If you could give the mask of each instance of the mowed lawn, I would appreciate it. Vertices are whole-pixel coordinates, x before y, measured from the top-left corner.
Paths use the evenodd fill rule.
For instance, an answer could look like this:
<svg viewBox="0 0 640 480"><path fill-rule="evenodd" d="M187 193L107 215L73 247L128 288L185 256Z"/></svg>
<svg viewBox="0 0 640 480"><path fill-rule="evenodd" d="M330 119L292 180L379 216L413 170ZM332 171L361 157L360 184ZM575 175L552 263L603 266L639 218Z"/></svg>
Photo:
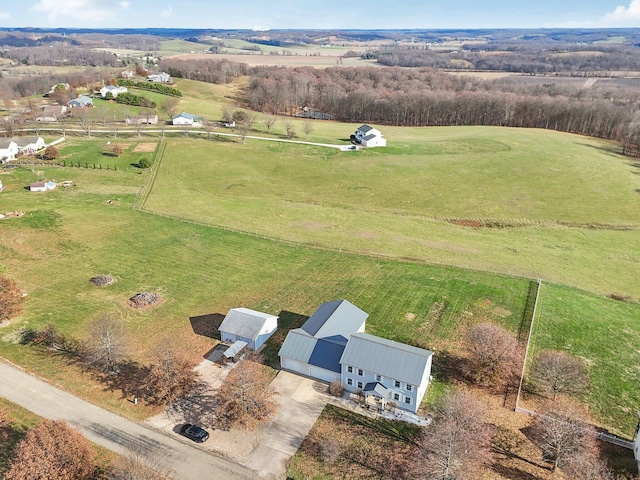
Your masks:
<svg viewBox="0 0 640 480"><path fill-rule="evenodd" d="M536 130L464 127L456 128L384 129L391 147L357 152L341 152L328 148L251 140L245 143L229 138L172 140L168 145L145 209L208 224L331 249L401 257L530 277L539 277L603 294L618 293L636 296L635 283L640 274L640 211L637 207L640 180L636 167L627 159L610 152L611 145L596 140L559 133ZM487 224L494 228L476 228L467 224ZM322 134L330 135L329 123Z"/></svg>
<svg viewBox="0 0 640 480"><path fill-rule="evenodd" d="M582 359L589 366L590 378L589 393L585 400L591 411L603 426L624 437L633 438L638 420L637 412L640 405L640 352L637 347L640 342L640 329L637 324L640 317L639 305L594 296L568 287L543 283L538 306L539 310L532 333L530 359L535 358L536 354L545 349L565 350Z"/></svg>
<svg viewBox="0 0 640 480"><path fill-rule="evenodd" d="M25 211L23 218L2 221L0 225L0 270L14 278L27 293L25 315L0 332L2 355L70 389L77 394L137 419L152 412L131 403L116 392L109 392L63 358L45 355L17 343L21 327L39 328L52 321L66 334L83 339L87 322L106 312L113 312L124 321L128 331L132 359L143 363L153 358L157 343L169 337L198 362L214 344L211 325L196 316L226 313L229 308L243 306L298 319L309 315L324 301L346 298L369 313L368 332L437 350L441 344L457 340L466 323L491 318L516 331L521 322L529 285L529 281L474 271L371 258L364 256L289 246L267 240L136 212L130 208L147 173L140 175L133 169L103 170L42 167L41 177L76 180L76 187L39 194L30 192L23 187L39 175L23 168L1 178L8 189L0 195L0 211ZM160 292L164 301L153 309L135 310L127 306L127 299L140 291ZM88 280L98 274L112 274L118 282L107 288L94 288Z"/></svg>

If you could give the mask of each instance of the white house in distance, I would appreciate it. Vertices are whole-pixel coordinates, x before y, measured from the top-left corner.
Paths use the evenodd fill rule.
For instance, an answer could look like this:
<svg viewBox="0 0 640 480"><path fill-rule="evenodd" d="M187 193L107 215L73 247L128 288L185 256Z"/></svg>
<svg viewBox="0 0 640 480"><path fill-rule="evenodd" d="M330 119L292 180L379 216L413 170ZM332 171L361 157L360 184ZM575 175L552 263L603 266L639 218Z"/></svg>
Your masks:
<svg viewBox="0 0 640 480"><path fill-rule="evenodd" d="M244 342L252 350L258 350L264 343L277 329L278 316L260 312L245 308L233 308L228 312L219 328L222 342L234 343L239 341Z"/></svg>
<svg viewBox="0 0 640 480"><path fill-rule="evenodd" d="M93 100L89 97L85 95L82 95L78 97L69 101L67 104L70 108L72 108L93 107Z"/></svg>
<svg viewBox="0 0 640 480"><path fill-rule="evenodd" d="M28 137L14 137L10 139L0 139L0 163L5 163L14 160L19 154L27 155L31 155L45 147L45 140L41 137L30 136Z"/></svg>
<svg viewBox="0 0 640 480"><path fill-rule="evenodd" d="M115 98L121 93L127 93L128 89L127 88L123 86L119 86L107 85L100 89L100 94L103 99L110 93L111 93L112 97Z"/></svg>
<svg viewBox="0 0 640 480"><path fill-rule="evenodd" d="M18 146L14 139L0 138L0 163L4 163L9 161L14 160L19 151Z"/></svg>
<svg viewBox="0 0 640 480"><path fill-rule="evenodd" d="M63 117L67 114L67 106L61 105L45 105L43 109L39 116L34 119L38 122L54 122Z"/></svg>
<svg viewBox="0 0 640 480"><path fill-rule="evenodd" d="M347 301L342 301L324 303L301 328L289 332L279 352L282 368L328 382L340 380L349 392L362 392L366 401L382 408L389 402L395 402L396 407L416 413L429 385L433 353L427 350L396 342L364 333L365 322L368 315Z"/></svg>
<svg viewBox="0 0 640 480"><path fill-rule="evenodd" d="M146 77L149 81L157 83L167 83L165 84L171 83L171 77L169 74L164 72L159 72L161 73L151 74Z"/></svg>
<svg viewBox="0 0 640 480"><path fill-rule="evenodd" d="M380 131L368 125L364 124L357 129L353 137L353 138L356 143L366 147L375 147L386 146L386 139L382 135Z"/></svg>
<svg viewBox="0 0 640 480"><path fill-rule="evenodd" d="M179 115L175 116L172 120L173 125L191 126L198 127L202 125L202 117L194 115L184 112Z"/></svg>
<svg viewBox="0 0 640 480"><path fill-rule="evenodd" d="M17 143L18 149L20 154L27 155L32 155L46 146L45 142L43 138L39 136L32 136L28 137L14 137L14 141Z"/></svg>

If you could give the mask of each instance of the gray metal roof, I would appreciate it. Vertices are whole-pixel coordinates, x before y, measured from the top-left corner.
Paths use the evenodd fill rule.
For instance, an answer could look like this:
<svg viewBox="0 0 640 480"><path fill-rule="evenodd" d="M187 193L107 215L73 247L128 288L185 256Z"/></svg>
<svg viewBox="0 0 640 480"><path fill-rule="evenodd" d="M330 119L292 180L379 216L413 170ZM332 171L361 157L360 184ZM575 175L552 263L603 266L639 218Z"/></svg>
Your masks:
<svg viewBox="0 0 640 480"><path fill-rule="evenodd" d="M24 147L28 145L37 143L37 142L40 137L34 136L30 136L26 137L15 137L11 139L20 147Z"/></svg>
<svg viewBox="0 0 640 480"><path fill-rule="evenodd" d="M364 139L361 140L367 141L372 139L377 138L377 135L373 134L369 134L362 138Z"/></svg>
<svg viewBox="0 0 640 480"><path fill-rule="evenodd" d="M295 329L288 332L287 336L277 355L306 363L307 363L316 345L317 339L309 335L301 329Z"/></svg>
<svg viewBox="0 0 640 480"><path fill-rule="evenodd" d="M219 330L241 337L256 340L258 337L266 321L273 318L277 319L277 316L245 308L235 308L230 310L219 327Z"/></svg>
<svg viewBox="0 0 640 480"><path fill-rule="evenodd" d="M8 138L0 138L0 148L8 148L12 142L15 143L15 139L11 138L7 139Z"/></svg>
<svg viewBox="0 0 640 480"><path fill-rule="evenodd" d="M374 128L366 124L364 124L357 129L357 130L363 133L366 133L373 129Z"/></svg>
<svg viewBox="0 0 640 480"><path fill-rule="evenodd" d="M427 350L364 333L356 333L351 336L340 361L341 364L353 366L360 369L417 386L420 384L429 358L433 353Z"/></svg>
<svg viewBox="0 0 640 480"><path fill-rule="evenodd" d="M347 341L344 337L338 336L319 339L309 335L303 330L299 328L290 331L287 336L279 352L279 356L288 358L325 369L340 373L341 371L340 359L344 351Z"/></svg>
<svg viewBox="0 0 640 480"><path fill-rule="evenodd" d="M223 353L226 358L232 358L236 355L244 348L248 345L247 342L241 341L239 340L235 342Z"/></svg>
<svg viewBox="0 0 640 480"><path fill-rule="evenodd" d="M340 334L346 338L357 331L364 321L368 318L368 314L346 300L335 300L337 301L326 302L321 305L307 321L303 324L301 328L310 335L316 336L326 324L330 322L338 327Z"/></svg>

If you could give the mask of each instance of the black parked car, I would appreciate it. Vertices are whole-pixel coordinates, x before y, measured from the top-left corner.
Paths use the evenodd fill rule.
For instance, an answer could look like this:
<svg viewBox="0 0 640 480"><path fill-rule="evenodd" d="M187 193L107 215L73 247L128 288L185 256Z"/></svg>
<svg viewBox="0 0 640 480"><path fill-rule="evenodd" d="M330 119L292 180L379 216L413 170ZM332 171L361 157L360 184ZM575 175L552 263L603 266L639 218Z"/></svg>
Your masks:
<svg viewBox="0 0 640 480"><path fill-rule="evenodd" d="M206 441L209 437L209 433L198 425L186 424L180 429L180 433L186 437L196 442L201 443Z"/></svg>

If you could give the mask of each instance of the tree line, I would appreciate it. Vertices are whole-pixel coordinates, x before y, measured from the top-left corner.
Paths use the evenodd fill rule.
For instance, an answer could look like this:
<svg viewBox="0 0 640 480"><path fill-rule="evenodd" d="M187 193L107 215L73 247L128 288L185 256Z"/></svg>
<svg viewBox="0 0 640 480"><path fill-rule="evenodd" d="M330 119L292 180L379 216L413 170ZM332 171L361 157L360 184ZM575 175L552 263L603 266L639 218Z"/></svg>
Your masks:
<svg viewBox="0 0 640 480"><path fill-rule="evenodd" d="M334 115L338 120L346 122L362 122L401 126L443 126L482 125L549 129L621 141L627 132L633 131L637 96L626 91L595 90L587 92L569 87L513 85L506 82L487 81L452 75L427 69L378 69L370 67L313 69L304 67L292 69L275 67L254 69L246 99L252 109L273 114L295 114L304 106ZM626 151L638 151L637 146Z"/></svg>
<svg viewBox="0 0 640 480"><path fill-rule="evenodd" d="M182 92L176 88L160 83L141 81L137 81L126 79L118 78L115 83L119 86L134 87L139 89L144 90L160 93L160 94L178 97L182 97Z"/></svg>
<svg viewBox="0 0 640 480"><path fill-rule="evenodd" d="M640 56L637 48L622 46L617 47L594 45L555 45L543 46L503 44L464 45L461 49L434 50L425 45L410 46L402 45L391 45L378 49L365 52L362 57L368 59L376 59L377 63L387 66L414 67L425 67L461 70L499 71L538 74L561 72L571 74L580 72L594 74L599 72L622 71L640 71Z"/></svg>

